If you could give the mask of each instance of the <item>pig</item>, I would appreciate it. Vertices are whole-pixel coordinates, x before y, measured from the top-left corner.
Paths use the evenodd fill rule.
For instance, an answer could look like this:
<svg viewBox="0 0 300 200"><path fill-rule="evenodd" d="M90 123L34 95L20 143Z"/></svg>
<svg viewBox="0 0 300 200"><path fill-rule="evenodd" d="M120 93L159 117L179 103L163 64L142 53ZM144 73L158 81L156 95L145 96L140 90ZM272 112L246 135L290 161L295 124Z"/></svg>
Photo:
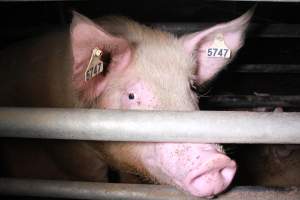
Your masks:
<svg viewBox="0 0 300 200"><path fill-rule="evenodd" d="M277 187L283 187L300 186L300 145L284 144L263 144L257 145L251 145L241 146L236 153L237 161L239 163L240 169L237 176L235 180L237 182L241 185L255 185ZM250 109L244 109L248 111L263 112L284 112L284 109L281 107L272 108L274 107L259 107Z"/></svg>
<svg viewBox="0 0 300 200"><path fill-rule="evenodd" d="M59 32L25 42L1 52L0 56L1 76L6 78L2 83L0 106L62 107L114 109L189 111L199 111L197 97L190 86L205 84L214 78L236 55L238 51L243 45L246 31L253 12L250 10L238 18L226 23L222 23L198 32L177 37L173 34L145 26L124 17L106 17L93 21L82 15L75 12L70 28L70 33ZM48 157L41 156L34 145L27 147L35 152L35 164L40 156L46 165L53 161L56 168L72 174L63 178L75 177L81 180L105 180L101 174L106 168L103 162L117 169L135 174L139 174L147 179L160 184L169 184L195 196L202 197L212 197L219 194L228 188L234 177L237 167L236 162L226 156L221 146L216 144L185 143L119 142L51 141L53 142L35 141L40 145L44 152L49 153ZM94 47L102 51L103 71L89 80L85 80L85 73ZM230 49L230 57L208 57L207 49L212 47L217 37ZM13 154L12 145L7 140L1 144L3 157L11 155L9 159L2 159L11 162L15 159L21 159L17 154ZM23 164L25 169L30 168L27 172L35 177L34 172L40 171L39 177L47 177L42 174L45 168L36 169L28 164ZM26 151L26 147L20 147L18 151ZM22 141L22 146L27 141Z"/></svg>
<svg viewBox="0 0 300 200"><path fill-rule="evenodd" d="M266 144L264 145L247 145L239 149L242 153L237 153L237 162L239 163L240 169L236 178L237 182L242 185L255 185L277 187L289 187L293 186L300 187L300 146L298 145L285 144L277 145Z"/></svg>

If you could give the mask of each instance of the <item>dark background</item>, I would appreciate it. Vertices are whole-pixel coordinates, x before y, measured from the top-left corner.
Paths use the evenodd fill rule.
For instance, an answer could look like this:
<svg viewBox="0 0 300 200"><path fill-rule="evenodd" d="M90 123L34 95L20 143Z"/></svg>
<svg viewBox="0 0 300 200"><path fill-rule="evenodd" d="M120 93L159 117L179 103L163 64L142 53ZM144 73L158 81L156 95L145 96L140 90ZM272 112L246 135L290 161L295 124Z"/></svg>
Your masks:
<svg viewBox="0 0 300 200"><path fill-rule="evenodd" d="M216 23L230 20L240 15L256 4L252 2L229 2L184 0L178 0L168 1L164 0L140 1L137 2L131 1L101 0L103 1L86 1L30 2L0 2L0 49L4 49L7 46L18 41L33 37L50 32L54 29L61 28L66 29L71 20L73 9L91 18L107 15L124 15L146 24L157 22L163 23L168 22L175 22ZM209 91L206 96L217 94L231 94L252 95L255 93L266 93L272 95L296 95L300 94L299 73L245 73L235 72L236 66L243 64L300 64L300 41L298 36L300 36L300 25L298 31L291 37L262 37L255 34L261 30L254 30L249 33L245 46L240 52L238 57L216 81L213 87L209 87ZM260 29L267 27L271 24L295 25L297 27L300 21L299 13L300 11L300 4L296 3L257 3L256 11L252 22L260 25ZM210 105L203 97L201 106L206 106L208 109L213 108L217 105ZM298 108L291 108L287 107L286 110L293 111ZM284 26L278 28L281 29L285 29Z"/></svg>
<svg viewBox="0 0 300 200"><path fill-rule="evenodd" d="M216 110L249 109L260 107L255 99L244 106L227 106L219 102L210 101L215 95L249 95L253 96L262 95L282 97L300 96L300 4L296 3L258 3L252 23L260 26L250 30L245 45L241 50L236 60L217 78L213 84L201 91L202 97L200 101L201 109ZM99 0L93 1L27 2L0 2L0 50L4 50L9 45L25 39L48 33L55 29L67 29L72 17L72 10L75 10L91 18L100 17L106 15L124 15L145 24L178 22L189 23L216 23L230 20L237 17L253 6L254 2L228 2L189 0L174 0L170 1L162 0L140 1L136 2L132 1ZM263 64L299 65L293 72L287 70L279 73L271 72L262 72ZM235 153L231 156L237 159L247 158L247 153L255 149L256 145L240 145L237 147L231 147ZM278 106L282 106L286 112L300 111L300 101L289 101L289 106L283 106L286 102L280 101L273 104L267 108L271 110ZM280 24L276 30L276 34L268 37L258 34L273 24ZM238 68L245 64L254 64L261 68L257 71L239 72ZM240 169L244 169L249 166L241 166ZM293 30L289 31L291 25ZM288 34L280 34L284 32Z"/></svg>

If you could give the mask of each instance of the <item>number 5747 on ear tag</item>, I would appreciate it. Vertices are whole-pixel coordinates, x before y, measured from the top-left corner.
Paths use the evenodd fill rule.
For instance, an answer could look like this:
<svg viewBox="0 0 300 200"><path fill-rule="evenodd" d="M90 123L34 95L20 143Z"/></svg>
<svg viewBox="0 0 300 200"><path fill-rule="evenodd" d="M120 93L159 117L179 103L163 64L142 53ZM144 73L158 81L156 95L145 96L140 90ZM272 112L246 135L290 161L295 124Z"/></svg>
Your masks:
<svg viewBox="0 0 300 200"><path fill-rule="evenodd" d="M220 58L226 58L226 59L230 58L231 51L230 50L226 45L225 43L223 33L222 35L221 33L216 35L214 40L213 43L210 48L207 48L207 57Z"/></svg>

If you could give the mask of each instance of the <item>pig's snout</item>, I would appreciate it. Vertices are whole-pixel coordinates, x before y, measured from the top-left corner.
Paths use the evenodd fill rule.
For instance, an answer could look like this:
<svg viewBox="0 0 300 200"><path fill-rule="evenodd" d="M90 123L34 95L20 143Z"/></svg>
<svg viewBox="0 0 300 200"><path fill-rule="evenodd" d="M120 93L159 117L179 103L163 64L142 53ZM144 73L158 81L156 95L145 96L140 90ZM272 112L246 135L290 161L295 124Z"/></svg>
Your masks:
<svg viewBox="0 0 300 200"><path fill-rule="evenodd" d="M154 144L153 153L155 154L149 155L149 153L145 162L146 167L150 173L161 182L171 184L177 186L193 195L200 197L212 197L224 191L229 185L233 179L237 168L236 163L228 157L219 149L217 145L205 144L167 143L161 143L159 144Z"/></svg>
<svg viewBox="0 0 300 200"><path fill-rule="evenodd" d="M226 156L221 154L217 154L212 158L207 161L201 165L199 169L192 170L188 173L186 178L183 182L185 189L195 196L210 197L220 193L224 191L228 187L232 180L235 174L236 170L236 163L230 159Z"/></svg>

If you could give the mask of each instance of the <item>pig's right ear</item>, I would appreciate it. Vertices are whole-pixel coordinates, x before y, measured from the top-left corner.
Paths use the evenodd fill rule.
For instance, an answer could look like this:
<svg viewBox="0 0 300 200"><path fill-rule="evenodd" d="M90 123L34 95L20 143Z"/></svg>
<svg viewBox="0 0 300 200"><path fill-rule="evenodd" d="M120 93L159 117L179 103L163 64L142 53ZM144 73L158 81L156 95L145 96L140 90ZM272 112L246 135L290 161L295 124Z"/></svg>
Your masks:
<svg viewBox="0 0 300 200"><path fill-rule="evenodd" d="M229 22L216 25L212 27L202 31L190 34L185 35L181 38L185 50L194 57L197 63L196 81L200 84L204 83L210 80L230 62L231 62L239 50L242 46L244 42L244 38L246 29L252 16L254 11L254 7L238 18ZM230 57L208 57L208 49L213 49L216 56L217 54L218 48L222 49L220 54L221 56L223 51L225 45L227 52L230 51ZM223 45L220 47L215 46L217 40L220 44L220 40ZM217 39L221 37L221 39Z"/></svg>
<svg viewBox="0 0 300 200"><path fill-rule="evenodd" d="M101 94L105 88L110 75L116 72L124 70L131 60L131 49L127 40L111 35L98 25L87 18L73 11L74 16L71 24L70 31L71 47L73 59L72 76L72 82L73 88L76 92L80 101L83 102L89 102ZM94 48L99 48L109 59L109 63L105 63L105 67L104 72L85 82L85 72Z"/></svg>

